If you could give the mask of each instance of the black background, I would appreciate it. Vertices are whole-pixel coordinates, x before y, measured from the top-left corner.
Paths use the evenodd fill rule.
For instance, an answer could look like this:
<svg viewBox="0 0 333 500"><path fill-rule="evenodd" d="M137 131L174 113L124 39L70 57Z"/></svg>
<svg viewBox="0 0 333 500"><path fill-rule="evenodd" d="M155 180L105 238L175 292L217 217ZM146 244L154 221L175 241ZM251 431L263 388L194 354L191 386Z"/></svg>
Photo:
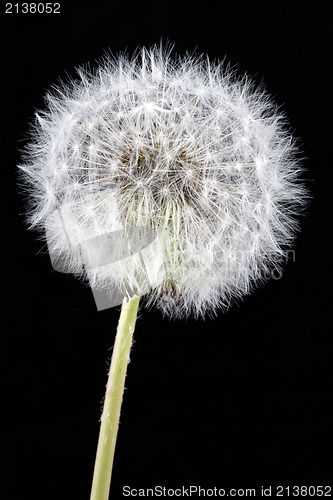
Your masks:
<svg viewBox="0 0 333 500"><path fill-rule="evenodd" d="M111 498L122 498L122 486L145 488L160 485L172 488L193 485L212 488L249 488L273 485L326 485L332 480L332 465L328 453L331 443L332 355L331 301L329 297L331 262L331 145L332 130L329 109L332 84L329 72L332 62L330 50L332 26L328 12L316 3L298 4L239 2L170 3L84 2L61 2L61 14L4 14L5 3L1 4L2 65L1 90L2 163L1 168L2 258L1 407L1 471L0 496L4 499L89 499L90 489L106 376L120 308L97 312L90 289L69 276L53 271L42 243L24 226L24 206L16 184L16 167L35 108L43 107L43 97L47 89L60 78L75 75L74 67L89 62L93 66L106 50L131 52L140 45L170 40L178 53L194 49L237 66L240 73L248 72L258 84L264 81L266 88L282 106L302 144L307 182L313 197L295 245L295 259L287 264L282 280L273 280L227 312L205 321L165 321L159 312L140 311L126 384L111 487Z"/></svg>

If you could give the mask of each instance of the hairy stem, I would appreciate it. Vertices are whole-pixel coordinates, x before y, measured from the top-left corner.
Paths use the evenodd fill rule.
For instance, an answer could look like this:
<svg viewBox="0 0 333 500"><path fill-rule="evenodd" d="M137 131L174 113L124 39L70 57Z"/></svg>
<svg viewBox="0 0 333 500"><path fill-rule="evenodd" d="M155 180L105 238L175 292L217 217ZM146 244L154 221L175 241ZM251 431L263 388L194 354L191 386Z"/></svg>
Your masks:
<svg viewBox="0 0 333 500"><path fill-rule="evenodd" d="M136 320L140 297L134 296L128 300L125 298L122 305L111 362L105 397L100 429L90 500L108 500L115 447L119 423L120 412L123 396L125 379L134 329Z"/></svg>

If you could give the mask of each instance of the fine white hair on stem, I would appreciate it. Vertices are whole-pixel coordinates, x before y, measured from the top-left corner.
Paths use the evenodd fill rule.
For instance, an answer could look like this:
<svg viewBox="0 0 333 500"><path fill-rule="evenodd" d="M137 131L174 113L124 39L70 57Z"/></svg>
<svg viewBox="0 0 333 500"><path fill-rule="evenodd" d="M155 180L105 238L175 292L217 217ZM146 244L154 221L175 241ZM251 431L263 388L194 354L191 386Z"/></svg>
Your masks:
<svg viewBox="0 0 333 500"><path fill-rule="evenodd" d="M168 317L206 316L249 293L255 285L264 281L272 269L280 266L285 251L292 243L298 228L297 216L306 203L307 193L301 178L302 169L298 157L298 149L289 129L284 115L266 92L252 83L248 76L240 77L221 62L212 62L204 55L173 56L162 45L139 49L134 56L106 56L93 72L79 68L77 79L53 88L46 96L46 109L38 112L20 169L29 201L28 218L31 226L44 234L46 226L49 249L65 258L68 269L97 287L107 289L132 290L145 297L147 306L157 305ZM101 237L107 244L110 260L90 255L101 252ZM82 243L99 238L98 244L85 246L87 256L82 266Z"/></svg>

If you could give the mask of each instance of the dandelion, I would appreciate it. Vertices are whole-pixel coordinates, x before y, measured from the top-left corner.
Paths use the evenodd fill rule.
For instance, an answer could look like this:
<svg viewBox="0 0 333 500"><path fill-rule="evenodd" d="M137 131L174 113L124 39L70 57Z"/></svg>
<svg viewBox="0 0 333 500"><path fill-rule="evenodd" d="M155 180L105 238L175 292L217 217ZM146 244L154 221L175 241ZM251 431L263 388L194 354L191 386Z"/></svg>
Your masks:
<svg viewBox="0 0 333 500"><path fill-rule="evenodd" d="M296 144L287 127L285 117L264 90L256 88L247 76L240 78L222 62L211 62L204 56L187 55L177 59L161 47L154 46L137 52L131 59L122 54L116 58L107 56L93 73L79 68L77 80L59 86L46 95L46 110L38 112L21 170L24 184L29 195L28 218L31 226L46 235L50 254L59 258L70 272L111 295L116 290L123 303L103 413L92 495L93 500L107 498L117 431L119 415L127 363L138 305L141 297L147 307L157 306L169 318L202 317L228 307L264 280L270 270L280 267L282 255L292 243L298 227L297 216L306 201L306 192L301 181ZM122 373L119 384L114 381Z"/></svg>

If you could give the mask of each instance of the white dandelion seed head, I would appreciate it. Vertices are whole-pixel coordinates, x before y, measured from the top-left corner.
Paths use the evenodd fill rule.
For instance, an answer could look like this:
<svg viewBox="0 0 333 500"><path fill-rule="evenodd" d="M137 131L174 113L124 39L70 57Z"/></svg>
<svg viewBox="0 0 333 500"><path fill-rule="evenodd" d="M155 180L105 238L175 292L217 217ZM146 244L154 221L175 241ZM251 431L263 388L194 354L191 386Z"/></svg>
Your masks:
<svg viewBox="0 0 333 500"><path fill-rule="evenodd" d="M285 124L285 118L264 91L256 89L247 77L239 78L220 62L211 62L203 56L188 55L175 59L160 46L144 48L133 57L106 57L93 74L79 68L78 79L47 94L46 109L38 114L21 170L30 201L29 218L31 226L46 232L50 252L61 255L70 271L89 280L93 286L110 289L132 290L146 297L147 306L156 305L169 317L203 316L249 293L255 284L262 282L268 270L279 265L281 255L292 242L297 228L297 215L306 200L306 191L299 177L300 171L295 142Z"/></svg>

